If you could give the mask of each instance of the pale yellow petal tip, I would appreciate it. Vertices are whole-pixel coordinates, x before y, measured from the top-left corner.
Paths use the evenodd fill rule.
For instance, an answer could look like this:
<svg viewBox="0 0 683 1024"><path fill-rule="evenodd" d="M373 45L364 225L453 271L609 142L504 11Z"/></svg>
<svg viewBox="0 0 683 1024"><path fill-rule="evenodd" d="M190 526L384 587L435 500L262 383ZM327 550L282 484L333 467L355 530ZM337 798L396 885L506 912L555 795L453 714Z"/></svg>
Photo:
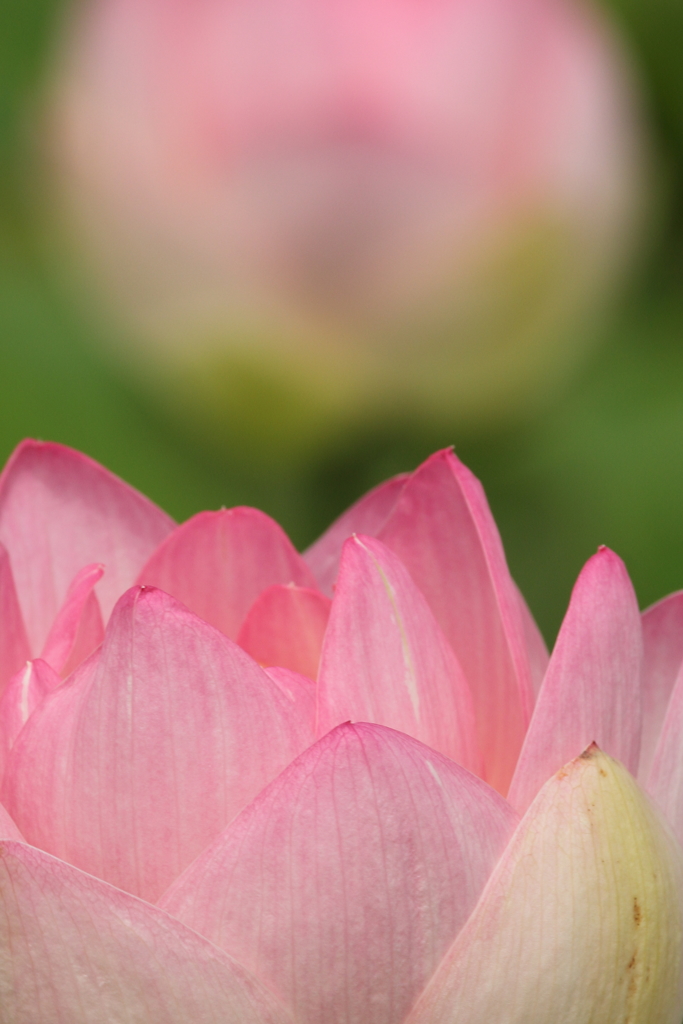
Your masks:
<svg viewBox="0 0 683 1024"><path fill-rule="evenodd" d="M608 972L610 960L615 966L604 993L616 1016L609 1019L630 1024L656 1024L660 1021L679 1024L681 1013L681 982L683 955L682 895L683 891L683 854L671 831L628 771L593 743L577 758L563 767L539 797L563 802L568 796L560 791L568 784L571 788L570 804L576 841L581 847L592 878L589 896L602 911L602 922L594 938L601 948L596 950Z"/></svg>
<svg viewBox="0 0 683 1024"><path fill-rule="evenodd" d="M520 823L473 912L410 1017L409 1024L477 1024L491 1020L515 1024L680 1024L683 1017L683 852L664 821L626 769L593 744L545 783Z"/></svg>
<svg viewBox="0 0 683 1024"><path fill-rule="evenodd" d="M593 742L575 759L567 763L556 772L555 777L559 782L568 777L580 768L581 762L597 760L605 756L596 743ZM604 772L604 765L601 770Z"/></svg>

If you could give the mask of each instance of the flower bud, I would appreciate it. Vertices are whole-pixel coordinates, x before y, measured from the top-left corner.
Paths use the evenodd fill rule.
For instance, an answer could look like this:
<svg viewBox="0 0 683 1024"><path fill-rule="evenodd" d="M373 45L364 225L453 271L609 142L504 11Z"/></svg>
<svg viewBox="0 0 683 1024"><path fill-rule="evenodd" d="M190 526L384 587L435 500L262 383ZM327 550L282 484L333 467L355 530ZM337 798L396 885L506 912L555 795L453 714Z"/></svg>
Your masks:
<svg viewBox="0 0 683 1024"><path fill-rule="evenodd" d="M605 25L590 11L570 0L353 0L349 2L94 0L76 11L58 68L51 103L51 146L69 224L100 286L127 326L128 355L161 391L170 388L173 406L207 425L248 422L281 448L317 439L334 423L391 410L449 423L518 407L574 361L581 347L576 326L606 295L623 259L638 203L639 155L623 61Z"/></svg>

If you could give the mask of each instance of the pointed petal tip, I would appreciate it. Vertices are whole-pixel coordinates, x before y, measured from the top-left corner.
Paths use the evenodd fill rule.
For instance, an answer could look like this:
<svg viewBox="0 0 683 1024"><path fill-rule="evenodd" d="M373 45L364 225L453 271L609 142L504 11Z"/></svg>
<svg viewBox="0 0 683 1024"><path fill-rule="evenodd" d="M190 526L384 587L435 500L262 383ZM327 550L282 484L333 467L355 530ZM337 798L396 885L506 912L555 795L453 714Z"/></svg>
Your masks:
<svg viewBox="0 0 683 1024"><path fill-rule="evenodd" d="M314 740L312 699L293 700L235 643L158 588L135 586L123 594L115 608L95 662L52 693L32 715L13 748L3 784L3 800L29 842L152 902L250 800ZM78 769L62 771L66 750Z"/></svg>
<svg viewBox="0 0 683 1024"><path fill-rule="evenodd" d="M506 793L533 708L534 695L526 629L520 599L509 573L501 540L480 482L450 449L436 452L413 473L404 486L396 507L378 535L401 559L422 592L458 658L472 691L486 778L501 792Z"/></svg>
<svg viewBox="0 0 683 1024"><path fill-rule="evenodd" d="M181 600L189 609L232 639L236 638L245 616L261 592L271 585L292 583L304 587L315 588L316 584L312 573L281 527L265 513L247 506L239 506L234 508L200 512L179 526L163 540L138 573L137 583L156 585Z"/></svg>
<svg viewBox="0 0 683 1024"><path fill-rule="evenodd" d="M102 563L92 563L79 570L70 584L65 599L54 620L42 649L40 657L50 664L64 678L101 643L104 633L101 610L94 588L104 574L105 568Z"/></svg>
<svg viewBox="0 0 683 1024"><path fill-rule="evenodd" d="M619 759L635 774L638 767L641 733L641 684L642 638L641 621L634 590L623 561L611 549L604 548L586 561L578 577L538 696L507 797L523 813L546 780L594 739L606 750Z"/></svg>
<svg viewBox="0 0 683 1024"><path fill-rule="evenodd" d="M650 1024L655 1021L677 1024L683 1013L683 929L682 925L683 853L656 811L624 766L591 743L580 756L569 762L543 786L512 837L477 906L409 1018L409 1024L474 1024L487 1020L535 1021L562 1020L628 1021L632 1024Z"/></svg>
<svg viewBox="0 0 683 1024"><path fill-rule="evenodd" d="M472 695L461 667L422 594L398 556L379 539L362 535L349 538L343 548L338 584L323 645L318 678L318 722L320 733L349 718L384 724L415 737L478 773L483 765L477 741Z"/></svg>
<svg viewBox="0 0 683 1024"><path fill-rule="evenodd" d="M105 620L120 593L134 581L138 571L152 552L175 525L170 517L137 490L86 455L56 443L28 441L17 448L0 475L0 537L10 552L18 595L33 653L41 649L75 574L86 564L105 563L108 572L97 588Z"/></svg>
<svg viewBox="0 0 683 1024"><path fill-rule="evenodd" d="M290 1003L299 1022L401 1021L468 916L518 820L511 808L481 780L412 738L388 728L366 723L343 723L307 750L252 802L162 898L161 906L237 958ZM378 1006L393 1011L376 1013Z"/></svg>
<svg viewBox="0 0 683 1024"><path fill-rule="evenodd" d="M606 545L600 544L597 549L596 553L588 560L589 562L595 559L601 559L612 562L618 565L624 565L623 559L612 549Z"/></svg>
<svg viewBox="0 0 683 1024"><path fill-rule="evenodd" d="M588 558L582 567L577 579L577 583L583 577L589 577L595 573L611 573L616 576L620 575L628 578L628 572L625 564L622 558L612 549L604 545L600 545L597 549L595 553Z"/></svg>
<svg viewBox="0 0 683 1024"><path fill-rule="evenodd" d="M373 535L377 535L390 516L410 475L409 473L401 473L381 483L362 496L329 526L327 530L305 551L303 556L312 571L322 592L331 597L333 593L338 570L342 546L347 537L357 532Z"/></svg>
<svg viewBox="0 0 683 1024"><path fill-rule="evenodd" d="M118 609L119 613L129 608L146 607L167 607L185 611L189 611L182 602L159 587L149 584L134 584L119 597L112 612L112 617Z"/></svg>

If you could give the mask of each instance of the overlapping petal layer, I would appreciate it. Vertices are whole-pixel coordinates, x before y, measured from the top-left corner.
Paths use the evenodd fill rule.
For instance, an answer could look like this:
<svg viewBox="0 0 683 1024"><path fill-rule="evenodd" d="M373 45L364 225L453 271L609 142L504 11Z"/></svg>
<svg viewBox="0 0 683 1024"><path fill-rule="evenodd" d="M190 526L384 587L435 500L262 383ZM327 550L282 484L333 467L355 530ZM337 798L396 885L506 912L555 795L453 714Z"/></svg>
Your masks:
<svg viewBox="0 0 683 1024"><path fill-rule="evenodd" d="M683 659L683 590L666 597L645 611L642 616L644 652L643 668L642 705L643 719L639 776L642 783L647 781L669 702Z"/></svg>
<svg viewBox="0 0 683 1024"><path fill-rule="evenodd" d="M8 839L23 842L23 838L17 827L4 807L0 803L0 840Z"/></svg>
<svg viewBox="0 0 683 1024"><path fill-rule="evenodd" d="M316 587L312 573L278 524L265 514L253 508L240 507L226 510L199 513L176 529L151 557L139 574L138 583L159 587L179 599L191 610L235 640L243 620L252 604L265 588L273 584L293 584L304 587Z"/></svg>
<svg viewBox="0 0 683 1024"><path fill-rule="evenodd" d="M263 590L250 609L239 631L237 642L259 663L266 666L278 666L291 669L313 679L317 677L322 646L331 608L331 601L315 589L276 584Z"/></svg>
<svg viewBox="0 0 683 1024"><path fill-rule="evenodd" d="M17 596L9 558L6 550L0 543L0 695L11 678L30 656L30 649Z"/></svg>
<svg viewBox="0 0 683 1024"><path fill-rule="evenodd" d="M535 695L538 694L547 670L549 659L548 651L545 641L521 592L517 590L522 621L523 632L526 644L532 686Z"/></svg>
<svg viewBox="0 0 683 1024"><path fill-rule="evenodd" d="M501 542L479 481L448 450L434 455L407 480L396 507L378 536L400 557L425 597L459 659L472 690L486 779L504 794L507 790L533 707L532 681L518 593L508 571Z"/></svg>
<svg viewBox="0 0 683 1024"><path fill-rule="evenodd" d="M65 600L52 625L41 654L42 659L52 666L58 673L65 677L83 661L103 640L104 630L100 608L94 589L104 573L104 566L97 564L84 567L75 577L70 586Z"/></svg>
<svg viewBox="0 0 683 1024"><path fill-rule="evenodd" d="M32 714L47 695L61 683L60 677L50 665L40 658L26 663L24 667L11 679L0 699L0 783L3 777L9 753L17 737Z"/></svg>
<svg viewBox="0 0 683 1024"><path fill-rule="evenodd" d="M488 786L436 752L402 734L377 726L348 724L333 731L304 754L259 797L184 874L162 901L162 906L245 963L288 1003L301 1024L399 1024L474 906L517 821L514 811Z"/></svg>
<svg viewBox="0 0 683 1024"><path fill-rule="evenodd" d="M279 666L272 666L265 669L266 673L276 684L289 700L296 704L298 714L304 717L308 724L311 735L315 735L317 720L317 689L313 680L293 670Z"/></svg>
<svg viewBox="0 0 683 1024"><path fill-rule="evenodd" d="M334 553L343 546L345 529L354 529L366 514L371 526L376 524L376 536L398 555L427 601L462 666L472 692L486 779L504 794L507 790L533 707L533 680L527 637L531 646L537 678L543 665L543 647L537 629L530 625L530 616L508 571L501 541L479 482L448 449L432 456L407 479L399 478L376 490L342 518L310 550L308 556L321 574L321 582L328 583Z"/></svg>
<svg viewBox="0 0 683 1024"><path fill-rule="evenodd" d="M240 648L162 591L151 588L134 588L121 597L109 624L101 655L95 655L38 707L11 751L1 799L29 842L152 902L219 832L227 822L312 741L308 717Z"/></svg>
<svg viewBox="0 0 683 1024"><path fill-rule="evenodd" d="M614 553L603 547L584 567L575 586L568 611L561 628L516 768L509 795L510 802L521 812L525 811L544 782L567 761L575 757L593 741L622 762L636 775L640 748L641 712L640 700L642 649L640 618L635 595L624 565Z"/></svg>
<svg viewBox="0 0 683 1024"><path fill-rule="evenodd" d="M88 564L103 563L107 572L97 588L105 619L120 596L133 583L142 565L174 525L173 521L150 501L86 456L57 444L27 440L16 450L0 477L0 541L9 552L15 582L32 652L38 655L75 574Z"/></svg>
<svg viewBox="0 0 683 1024"><path fill-rule="evenodd" d="M683 995L683 598L672 594L640 617L626 569L614 553L601 548L580 574L550 662L541 636L511 577L480 484L450 452L438 452L412 474L390 480L356 504L302 558L275 522L252 508L203 513L177 528L154 506L89 460L60 446L28 443L18 449L0 482L0 578L0 800L0 1024L482 1024L681 1024ZM671 835L631 777L638 771L678 837ZM139 584L121 595L101 636L114 599L137 575Z"/></svg>
<svg viewBox="0 0 683 1024"><path fill-rule="evenodd" d="M374 488L360 499L336 520L314 544L309 547L304 556L314 574L320 588L327 596L332 596L334 584L337 578L343 545L347 538L355 533L373 536L377 536L393 511L409 474L401 474Z"/></svg>
<svg viewBox="0 0 683 1024"><path fill-rule="evenodd" d="M318 731L320 735L346 720L376 722L406 732L479 774L483 765L478 746L472 697L464 674L425 600L399 559L379 541L368 537L353 537L346 542L321 661L318 684Z"/></svg>
<svg viewBox="0 0 683 1024"><path fill-rule="evenodd" d="M270 993L232 959L161 911L22 843L4 840L0 846L0 1023L9 1024L189 1024L292 1024L291 1019Z"/></svg>
<svg viewBox="0 0 683 1024"><path fill-rule="evenodd" d="M567 1024L575 1022L646 1024L679 1024L683 1011L683 917L683 853L626 770L593 746L547 782L523 819L491 877L478 906L459 935L409 1019L409 1024L485 1024L494 1020L512 1024Z"/></svg>
<svg viewBox="0 0 683 1024"><path fill-rule="evenodd" d="M655 752L647 783L647 789L662 809L673 828L679 840L683 845L683 666L677 676Z"/></svg>

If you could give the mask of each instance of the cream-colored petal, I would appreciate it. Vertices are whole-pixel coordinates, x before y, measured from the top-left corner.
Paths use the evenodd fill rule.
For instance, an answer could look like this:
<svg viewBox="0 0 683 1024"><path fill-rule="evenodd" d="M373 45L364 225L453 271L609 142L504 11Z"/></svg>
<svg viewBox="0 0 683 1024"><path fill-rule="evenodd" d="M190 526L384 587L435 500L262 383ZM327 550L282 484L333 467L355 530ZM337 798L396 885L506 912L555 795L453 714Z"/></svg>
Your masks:
<svg viewBox="0 0 683 1024"><path fill-rule="evenodd" d="M541 790L516 831L474 911L408 1019L410 1024L585 1024L680 1024L683 1014L683 929L681 902L683 887L683 851L626 769L593 746L554 775Z"/></svg>

